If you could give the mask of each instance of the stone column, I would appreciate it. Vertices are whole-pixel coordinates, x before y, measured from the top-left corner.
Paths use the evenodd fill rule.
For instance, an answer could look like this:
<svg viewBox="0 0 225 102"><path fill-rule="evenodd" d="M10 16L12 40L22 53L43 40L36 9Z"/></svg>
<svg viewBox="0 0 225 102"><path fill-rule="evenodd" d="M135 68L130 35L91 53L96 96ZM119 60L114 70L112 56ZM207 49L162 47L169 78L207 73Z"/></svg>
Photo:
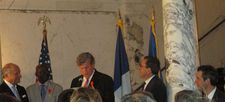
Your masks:
<svg viewBox="0 0 225 102"><path fill-rule="evenodd" d="M166 61L168 65L166 73L166 77L168 94L168 102L174 102L174 97L177 92L186 89L190 90L194 90L195 88L195 83L194 85L196 67L199 65L198 49L197 34L196 17L195 13L194 0L163 0L162 4L163 10L163 17L164 39L164 45Z"/></svg>

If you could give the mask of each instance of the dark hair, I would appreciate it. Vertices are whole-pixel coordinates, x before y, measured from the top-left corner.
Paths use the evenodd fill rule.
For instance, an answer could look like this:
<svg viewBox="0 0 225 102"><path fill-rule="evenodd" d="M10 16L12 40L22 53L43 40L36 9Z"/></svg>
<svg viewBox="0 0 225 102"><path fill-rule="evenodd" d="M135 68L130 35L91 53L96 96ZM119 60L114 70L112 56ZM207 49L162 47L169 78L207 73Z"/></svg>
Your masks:
<svg viewBox="0 0 225 102"><path fill-rule="evenodd" d="M213 66L209 65L201 65L203 66L199 66L197 70L197 71L201 71L202 72L202 76L204 81L208 79L210 79L210 83L214 86L216 86L216 85L218 81L218 74L216 70Z"/></svg>
<svg viewBox="0 0 225 102"><path fill-rule="evenodd" d="M35 75L37 75L37 71L40 70L42 70L43 71L49 75L50 75L50 71L48 70L50 66L48 65L50 64L40 64L36 66L36 70Z"/></svg>
<svg viewBox="0 0 225 102"><path fill-rule="evenodd" d="M59 94L58 98L58 102L70 102L70 98L72 94L74 91L74 89L67 89L63 91Z"/></svg>
<svg viewBox="0 0 225 102"><path fill-rule="evenodd" d="M158 73L160 69L160 63L157 57L149 56L145 56L144 59L146 59L146 64L147 68L150 68L153 74L158 74Z"/></svg>
<svg viewBox="0 0 225 102"><path fill-rule="evenodd" d="M95 64L95 60L92 54L88 52L83 52L85 53L81 53L77 58L77 62L76 60L78 66L79 65L80 65L88 61L90 61L90 64Z"/></svg>

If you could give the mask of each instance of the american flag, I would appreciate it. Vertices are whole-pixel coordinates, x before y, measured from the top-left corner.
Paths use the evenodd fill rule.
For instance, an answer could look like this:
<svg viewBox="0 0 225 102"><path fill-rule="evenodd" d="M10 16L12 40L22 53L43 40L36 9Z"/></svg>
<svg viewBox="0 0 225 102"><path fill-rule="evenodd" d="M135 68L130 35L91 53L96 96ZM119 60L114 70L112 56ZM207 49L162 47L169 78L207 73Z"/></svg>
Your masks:
<svg viewBox="0 0 225 102"><path fill-rule="evenodd" d="M51 65L49 53L47 39L47 32L45 29L43 32L43 38L41 46L41 52L39 60L39 64L46 64L48 67L48 71L50 72L50 76L49 79L52 80L53 79L52 74Z"/></svg>

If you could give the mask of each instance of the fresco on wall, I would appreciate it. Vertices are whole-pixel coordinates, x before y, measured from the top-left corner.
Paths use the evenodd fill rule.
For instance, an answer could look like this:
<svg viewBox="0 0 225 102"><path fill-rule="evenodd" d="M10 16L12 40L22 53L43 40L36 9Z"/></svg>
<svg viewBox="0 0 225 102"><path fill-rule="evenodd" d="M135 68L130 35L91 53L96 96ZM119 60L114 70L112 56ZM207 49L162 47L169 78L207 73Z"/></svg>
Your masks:
<svg viewBox="0 0 225 102"><path fill-rule="evenodd" d="M140 57L141 52L142 54L143 52L144 41L143 36L143 27L138 24L134 21L127 17L125 17L125 23L126 29L125 27L126 35L124 36L125 44L126 42L126 47L128 55L129 64L130 66L131 80L132 88L134 89L138 86L141 81L139 77L139 73L138 71L139 65L137 61L135 61L135 58ZM139 55L137 55L138 53Z"/></svg>

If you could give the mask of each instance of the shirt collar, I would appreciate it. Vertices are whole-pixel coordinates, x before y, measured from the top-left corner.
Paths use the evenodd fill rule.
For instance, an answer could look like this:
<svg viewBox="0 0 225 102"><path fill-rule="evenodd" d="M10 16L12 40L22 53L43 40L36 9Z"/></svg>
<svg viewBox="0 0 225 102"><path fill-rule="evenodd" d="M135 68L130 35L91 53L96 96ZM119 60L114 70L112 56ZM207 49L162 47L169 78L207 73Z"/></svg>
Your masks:
<svg viewBox="0 0 225 102"><path fill-rule="evenodd" d="M8 85L10 89L13 90L12 88L14 85L7 81L8 80L3 79L4 81L7 85L7 87ZM15 87L17 87L16 84Z"/></svg>
<svg viewBox="0 0 225 102"><path fill-rule="evenodd" d="M9 87L13 86L11 83L4 79L4 81Z"/></svg>
<svg viewBox="0 0 225 102"><path fill-rule="evenodd" d="M146 88L148 84L152 79L155 75L153 75L145 81L145 83L144 90Z"/></svg>
<svg viewBox="0 0 225 102"><path fill-rule="evenodd" d="M94 69L89 79L88 80L88 86L90 82L95 72L95 71ZM87 79L85 77L84 76L83 78L82 87L84 83Z"/></svg>
<svg viewBox="0 0 225 102"><path fill-rule="evenodd" d="M37 82L39 86L40 85L44 85L47 86L49 82L49 80L47 81L43 84L42 84L39 82Z"/></svg>
<svg viewBox="0 0 225 102"><path fill-rule="evenodd" d="M216 87L207 95L208 99L212 100L213 97L215 93L217 88Z"/></svg>

